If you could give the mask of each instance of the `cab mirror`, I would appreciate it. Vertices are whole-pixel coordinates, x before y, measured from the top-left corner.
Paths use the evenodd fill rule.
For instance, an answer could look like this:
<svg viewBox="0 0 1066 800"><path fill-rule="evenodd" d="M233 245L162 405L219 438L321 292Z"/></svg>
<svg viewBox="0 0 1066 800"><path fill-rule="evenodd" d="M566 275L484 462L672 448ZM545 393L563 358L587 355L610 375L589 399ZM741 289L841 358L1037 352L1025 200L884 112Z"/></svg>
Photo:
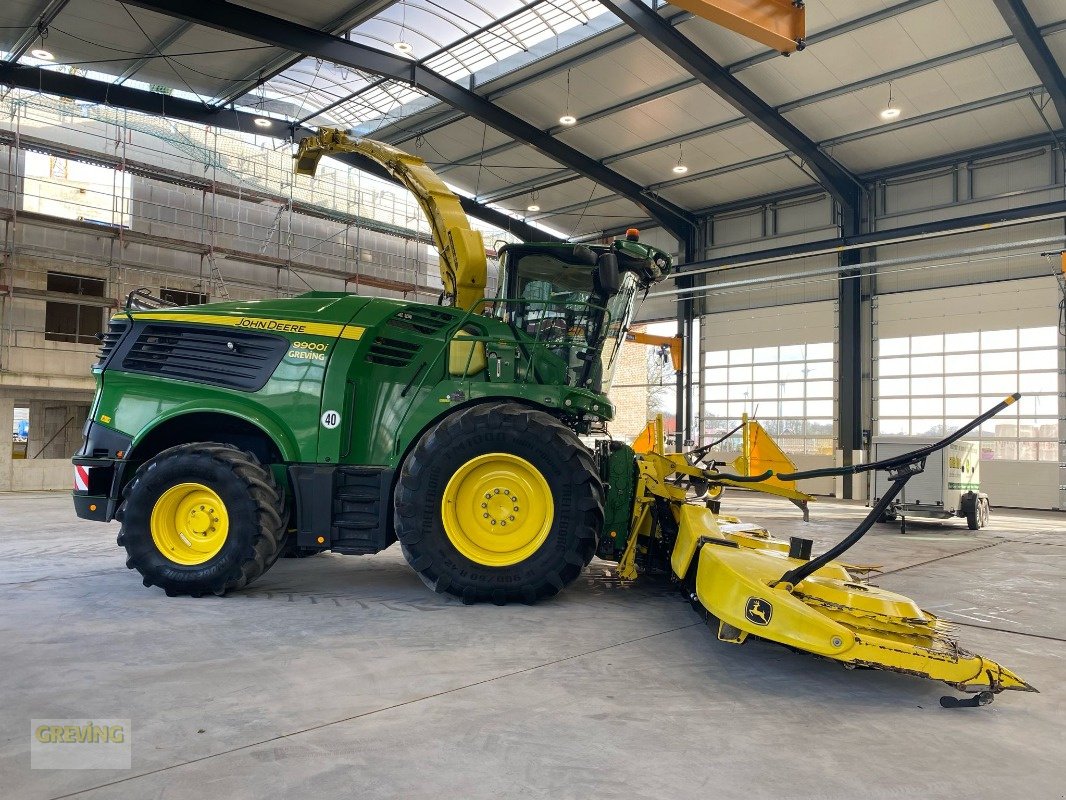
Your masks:
<svg viewBox="0 0 1066 800"><path fill-rule="evenodd" d="M621 279L617 255L613 252L606 252L599 255L597 262L597 276L601 291L608 297L618 294L621 284Z"/></svg>

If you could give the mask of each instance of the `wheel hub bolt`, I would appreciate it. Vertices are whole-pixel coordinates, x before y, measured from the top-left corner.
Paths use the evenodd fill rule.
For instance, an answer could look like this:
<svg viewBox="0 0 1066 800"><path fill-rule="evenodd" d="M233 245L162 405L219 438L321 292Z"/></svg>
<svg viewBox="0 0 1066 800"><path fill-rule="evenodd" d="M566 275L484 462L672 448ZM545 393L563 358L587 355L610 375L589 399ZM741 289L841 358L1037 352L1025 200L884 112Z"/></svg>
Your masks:
<svg viewBox="0 0 1066 800"><path fill-rule="evenodd" d="M498 488L494 488L493 493L494 494L498 494L500 493L500 489Z"/></svg>
<svg viewBox="0 0 1066 800"><path fill-rule="evenodd" d="M481 506L483 508L487 508L487 503L482 503Z"/></svg>
<svg viewBox="0 0 1066 800"><path fill-rule="evenodd" d="M494 519L490 519L490 523L491 525L495 525L496 524L496 520Z"/></svg>
<svg viewBox="0 0 1066 800"><path fill-rule="evenodd" d="M510 517L509 515L509 520L513 522L515 519L515 518L512 514Z"/></svg>

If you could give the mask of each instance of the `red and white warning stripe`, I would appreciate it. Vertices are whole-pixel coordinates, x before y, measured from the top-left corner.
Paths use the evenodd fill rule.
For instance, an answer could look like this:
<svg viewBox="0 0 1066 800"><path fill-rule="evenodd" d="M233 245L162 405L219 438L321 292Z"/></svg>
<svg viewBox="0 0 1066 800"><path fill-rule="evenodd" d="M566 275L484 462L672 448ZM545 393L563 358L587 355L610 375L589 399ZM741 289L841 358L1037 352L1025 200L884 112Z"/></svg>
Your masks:
<svg viewBox="0 0 1066 800"><path fill-rule="evenodd" d="M74 467L74 489L80 491L88 491L89 468L84 466L76 465Z"/></svg>

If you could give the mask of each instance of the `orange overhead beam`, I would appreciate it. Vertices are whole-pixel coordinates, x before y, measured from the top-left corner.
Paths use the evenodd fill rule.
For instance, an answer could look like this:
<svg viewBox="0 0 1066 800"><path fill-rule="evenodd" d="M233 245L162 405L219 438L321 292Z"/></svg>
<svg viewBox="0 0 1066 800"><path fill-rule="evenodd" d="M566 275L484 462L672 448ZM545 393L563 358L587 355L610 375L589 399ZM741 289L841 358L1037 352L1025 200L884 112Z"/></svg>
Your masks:
<svg viewBox="0 0 1066 800"><path fill-rule="evenodd" d="M681 337L675 336L664 336L645 333L641 331L627 331L626 336L626 341L655 346L664 346L669 349L671 360L675 372L681 371L683 363L683 342Z"/></svg>
<svg viewBox="0 0 1066 800"><path fill-rule="evenodd" d="M790 53L803 48L805 33L805 10L802 2L790 0L670 0L672 5L734 31L783 53Z"/></svg>

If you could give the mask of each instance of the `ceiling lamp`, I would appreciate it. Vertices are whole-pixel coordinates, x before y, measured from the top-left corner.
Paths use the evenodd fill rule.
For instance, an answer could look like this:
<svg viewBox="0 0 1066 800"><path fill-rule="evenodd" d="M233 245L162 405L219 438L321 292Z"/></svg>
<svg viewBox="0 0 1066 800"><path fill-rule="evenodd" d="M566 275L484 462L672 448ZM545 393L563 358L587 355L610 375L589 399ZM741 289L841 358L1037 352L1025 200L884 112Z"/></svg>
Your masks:
<svg viewBox="0 0 1066 800"><path fill-rule="evenodd" d="M571 75L570 70L567 71L566 86L566 109L565 114L559 118L559 124L565 126L572 126L576 124L577 118L570 113L570 108L569 104L570 100L570 83Z"/></svg>
<svg viewBox="0 0 1066 800"><path fill-rule="evenodd" d="M406 1L401 4L401 11L400 34L398 40L393 45L394 49L400 53L406 55L412 54L413 49L412 45L406 41Z"/></svg>
<svg viewBox="0 0 1066 800"><path fill-rule="evenodd" d="M683 145L679 142L679 156L677 164L672 168L672 172L679 175L687 172L689 168L683 164Z"/></svg>
<svg viewBox="0 0 1066 800"><path fill-rule="evenodd" d="M262 117L258 117L254 119L254 124L258 127L263 128L268 127L273 123L267 118Z"/></svg>
<svg viewBox="0 0 1066 800"><path fill-rule="evenodd" d="M31 56L37 59L47 61L52 61L56 58L50 51L43 49L33 49L30 53Z"/></svg>
<svg viewBox="0 0 1066 800"><path fill-rule="evenodd" d="M888 104L879 114L882 120L889 121L895 120L901 116L901 109L894 104L893 97L892 84L889 82L889 93Z"/></svg>
<svg viewBox="0 0 1066 800"><path fill-rule="evenodd" d="M540 206L536 204L532 204L528 206L527 207L526 211L531 212L536 212L540 211Z"/></svg>

